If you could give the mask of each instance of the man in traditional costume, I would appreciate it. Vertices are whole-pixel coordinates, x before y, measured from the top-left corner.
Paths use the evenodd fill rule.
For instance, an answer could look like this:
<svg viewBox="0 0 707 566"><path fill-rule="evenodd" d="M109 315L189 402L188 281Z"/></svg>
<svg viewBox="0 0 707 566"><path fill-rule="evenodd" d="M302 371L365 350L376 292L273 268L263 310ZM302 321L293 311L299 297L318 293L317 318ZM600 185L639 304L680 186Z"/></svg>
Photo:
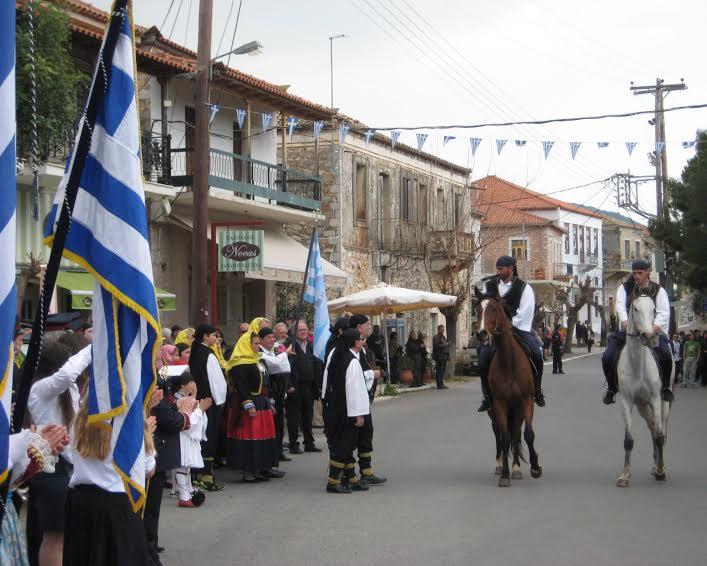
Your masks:
<svg viewBox="0 0 707 566"><path fill-rule="evenodd" d="M330 357L327 374L326 392L324 396L326 405L325 418L325 426L329 440L330 458L329 474L326 488L326 492L341 494L356 491L366 491L370 489L356 476L353 461L353 451L364 424L365 417L370 415L370 404L366 379L358 357L363 344L363 338L357 329L347 329L343 333L337 346Z"/></svg>
<svg viewBox="0 0 707 566"><path fill-rule="evenodd" d="M534 293L530 285L518 277L516 259L510 256L500 256L496 263L496 269L497 275L486 281L484 294L488 296L500 296L502 305L512 325L514 335L530 359L533 375L535 390L535 401L538 406L545 407L545 400L541 386L543 370L543 359L542 344L531 329L535 308L535 300ZM488 384L488 372L494 351L492 346L485 345L479 349L479 366L483 397L479 412L484 412L489 410L491 406Z"/></svg>
<svg viewBox="0 0 707 566"><path fill-rule="evenodd" d="M614 398L618 390L618 379L616 368L621 350L625 344L628 316L633 299L643 295L650 297L653 301L655 306L655 316L653 326L653 332L658 336L658 345L655 349L662 383L661 396L664 401L672 401L674 396L670 386L672 376L673 360L668 339L669 333L670 312L669 299L665 290L658 284L650 280L651 267L645 260L639 259L632 262L632 275L618 287L616 294L616 311L620 322L619 328L609 336L607 346L602 356L602 368L608 384L608 388L603 398L603 402L608 405L614 403Z"/></svg>

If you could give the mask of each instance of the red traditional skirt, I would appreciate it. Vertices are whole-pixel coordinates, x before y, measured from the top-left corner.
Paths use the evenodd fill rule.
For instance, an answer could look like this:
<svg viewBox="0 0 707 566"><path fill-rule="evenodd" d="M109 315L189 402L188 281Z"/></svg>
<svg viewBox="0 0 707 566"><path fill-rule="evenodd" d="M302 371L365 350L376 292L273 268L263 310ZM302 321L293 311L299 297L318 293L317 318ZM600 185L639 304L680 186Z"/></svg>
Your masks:
<svg viewBox="0 0 707 566"><path fill-rule="evenodd" d="M230 467L244 471L254 473L277 466L279 458L279 448L276 438L274 420L269 399L261 395L257 395L252 398L257 413L255 417L251 417L246 410L242 408L241 401L238 395L232 395L229 401L227 420L227 461Z"/></svg>

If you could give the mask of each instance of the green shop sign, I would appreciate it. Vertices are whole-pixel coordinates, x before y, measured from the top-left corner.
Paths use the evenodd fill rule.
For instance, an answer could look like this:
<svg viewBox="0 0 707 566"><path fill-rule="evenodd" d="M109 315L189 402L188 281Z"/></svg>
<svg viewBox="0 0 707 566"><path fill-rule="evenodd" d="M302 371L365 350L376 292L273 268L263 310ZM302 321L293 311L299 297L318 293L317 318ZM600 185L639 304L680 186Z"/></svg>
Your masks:
<svg viewBox="0 0 707 566"><path fill-rule="evenodd" d="M218 254L218 272L230 272L259 271L263 269L263 250L264 230L230 230L226 229L219 232L217 236Z"/></svg>

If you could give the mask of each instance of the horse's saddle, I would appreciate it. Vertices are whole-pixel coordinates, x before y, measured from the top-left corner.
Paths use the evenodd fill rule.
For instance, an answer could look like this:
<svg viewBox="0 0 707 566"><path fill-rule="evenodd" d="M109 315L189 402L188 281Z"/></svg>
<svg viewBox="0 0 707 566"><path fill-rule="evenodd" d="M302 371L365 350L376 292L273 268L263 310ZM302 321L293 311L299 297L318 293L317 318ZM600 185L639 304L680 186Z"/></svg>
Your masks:
<svg viewBox="0 0 707 566"><path fill-rule="evenodd" d="M514 331L513 336L516 342L521 348L526 356L529 362L534 375L535 376L539 375L542 368L538 368L534 357L533 353L527 344L517 337ZM489 365L496 352L495 346L491 345L489 353Z"/></svg>

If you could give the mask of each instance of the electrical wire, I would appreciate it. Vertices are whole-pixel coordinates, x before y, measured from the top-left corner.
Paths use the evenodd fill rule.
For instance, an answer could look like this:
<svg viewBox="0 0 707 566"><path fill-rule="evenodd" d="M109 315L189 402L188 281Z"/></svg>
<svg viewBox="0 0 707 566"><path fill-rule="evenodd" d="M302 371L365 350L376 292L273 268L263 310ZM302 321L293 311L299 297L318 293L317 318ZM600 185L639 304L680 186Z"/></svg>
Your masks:
<svg viewBox="0 0 707 566"><path fill-rule="evenodd" d="M175 0L171 0L169 7L162 22L162 23L159 28L160 32L162 31L171 12Z"/></svg>
<svg viewBox="0 0 707 566"><path fill-rule="evenodd" d="M173 22L172 27L168 36L168 40L172 41L171 40L177 21L180 13L183 2L183 0L180 0L175 17Z"/></svg>

